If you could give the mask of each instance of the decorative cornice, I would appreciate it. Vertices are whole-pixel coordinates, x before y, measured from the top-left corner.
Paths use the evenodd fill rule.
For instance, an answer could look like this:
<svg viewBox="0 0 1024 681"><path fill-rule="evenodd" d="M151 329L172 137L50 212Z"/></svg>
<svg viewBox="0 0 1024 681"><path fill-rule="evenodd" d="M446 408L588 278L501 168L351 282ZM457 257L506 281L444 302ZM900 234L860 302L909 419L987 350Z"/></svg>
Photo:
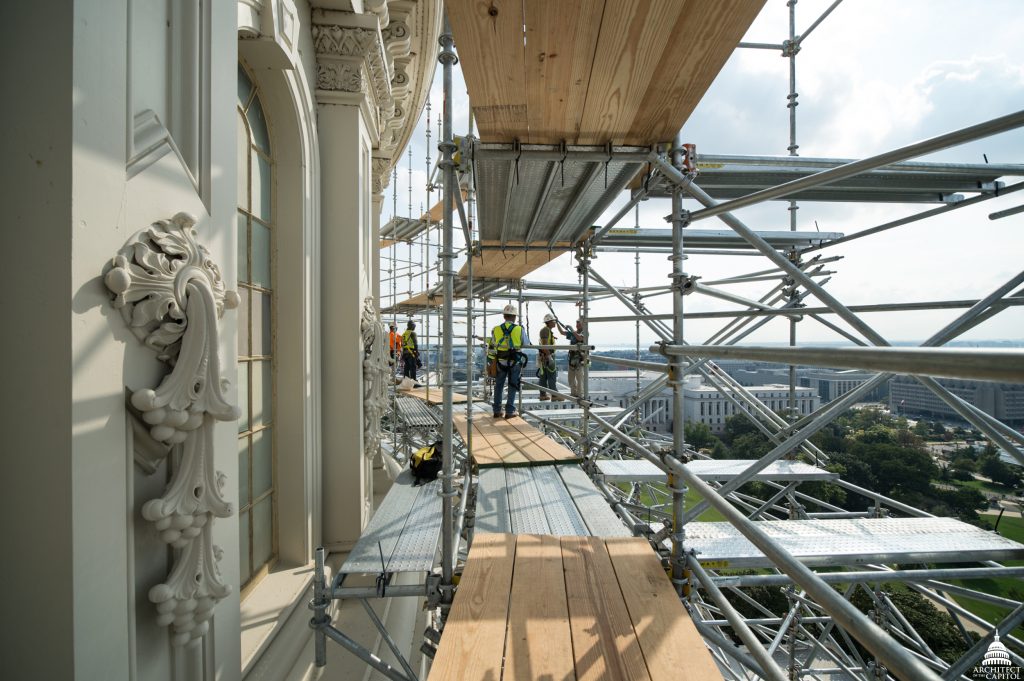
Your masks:
<svg viewBox="0 0 1024 681"><path fill-rule="evenodd" d="M237 421L240 411L225 398L227 383L220 371L218 321L226 309L236 308L240 300L236 291L226 289L219 270L206 249L196 239L195 218L181 212L169 220L161 220L139 232L118 252L103 280L114 296L113 302L134 334L172 368L155 389L147 388L132 391L130 401L150 430L154 442L180 446L180 455L163 495L144 504L141 513L163 540L178 551L168 580L151 588L149 598L157 606L159 625L174 625L173 643L179 646L204 635L216 603L230 593L230 586L222 582L217 565L222 551L211 542L212 519L229 517L234 510L221 494L227 476L213 468L213 430L216 421Z"/></svg>
<svg viewBox="0 0 1024 681"><path fill-rule="evenodd" d="M360 327L364 353L363 362L363 408L364 430L363 436L364 454L371 461L381 451L381 420L388 407L387 386L392 373L388 360L386 333L378 310L372 296L367 296L364 301Z"/></svg>
<svg viewBox="0 0 1024 681"><path fill-rule="evenodd" d="M391 88L391 77L380 32L379 27L358 26L335 23L314 23L312 27L312 35L318 63L318 87L321 80L320 73L320 65L338 61L357 60L366 69L382 120L388 120L393 116L394 103ZM317 11L314 18L333 19L364 16L335 12Z"/></svg>

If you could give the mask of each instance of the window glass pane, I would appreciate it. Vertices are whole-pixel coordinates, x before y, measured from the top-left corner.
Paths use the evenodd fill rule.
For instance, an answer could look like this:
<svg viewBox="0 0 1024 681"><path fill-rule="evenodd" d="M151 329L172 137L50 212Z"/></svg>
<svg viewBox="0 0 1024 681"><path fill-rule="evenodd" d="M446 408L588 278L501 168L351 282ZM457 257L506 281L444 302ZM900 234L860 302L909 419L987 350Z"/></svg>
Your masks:
<svg viewBox="0 0 1024 681"><path fill-rule="evenodd" d="M252 88L251 82L246 72L240 63L238 66L238 79L237 83L238 93L238 105L244 108L247 103L248 103Z"/></svg>
<svg viewBox="0 0 1024 681"><path fill-rule="evenodd" d="M271 335L271 294L252 291L252 341L253 345L252 352L253 356L268 356L272 354Z"/></svg>
<svg viewBox="0 0 1024 681"><path fill-rule="evenodd" d="M252 234L251 275L253 284L267 288L271 288L270 241L270 229L256 221L252 221Z"/></svg>
<svg viewBox="0 0 1024 681"><path fill-rule="evenodd" d="M266 222L271 222L271 194L272 188L270 163L256 152L252 150L252 213Z"/></svg>
<svg viewBox="0 0 1024 681"><path fill-rule="evenodd" d="M239 498L238 503L239 509L246 507L250 502L249 471L250 464L249 441L249 436L242 436L239 440L238 481L239 489Z"/></svg>
<svg viewBox="0 0 1024 681"><path fill-rule="evenodd" d="M240 300L237 310L238 314L238 325L237 331L238 341L237 345L238 349L238 356L245 357L250 355L249 345L250 299L252 295L250 289L240 285L237 290Z"/></svg>
<svg viewBox="0 0 1024 681"><path fill-rule="evenodd" d="M270 156L269 132L268 134L267 124L258 93L250 105L246 115L252 129L253 141L261 149Z"/></svg>
<svg viewBox="0 0 1024 681"><path fill-rule="evenodd" d="M259 424L268 425L272 422L272 391L271 364L269 360L252 362L253 367L252 374L252 419L254 426Z"/></svg>
<svg viewBox="0 0 1024 681"><path fill-rule="evenodd" d="M249 268L248 264L249 242L247 223L247 216L240 212L237 217L237 278L239 282L249 282Z"/></svg>
<svg viewBox="0 0 1024 681"><path fill-rule="evenodd" d="M252 498L257 498L272 488L273 481L272 436L270 429L266 429L253 434L252 438L252 461L253 465L252 476Z"/></svg>
<svg viewBox="0 0 1024 681"><path fill-rule="evenodd" d="M238 115L236 138L237 150L237 202L239 207L249 210L249 192L248 188L249 178L248 162L250 146L248 132L246 125L240 111Z"/></svg>
<svg viewBox="0 0 1024 681"><path fill-rule="evenodd" d="M240 583L244 584L251 577L250 546L249 536L250 532L249 519L250 515L249 512L239 513L239 555L240 577Z"/></svg>
<svg viewBox="0 0 1024 681"><path fill-rule="evenodd" d="M252 512L253 522L253 564L254 568L261 566L267 562L271 557L273 549L273 527L272 523L273 513L273 495L258 503Z"/></svg>
<svg viewBox="0 0 1024 681"><path fill-rule="evenodd" d="M241 414L239 420L239 432L243 432L249 430L250 425L249 414L249 383L248 376L249 362L240 362L238 365L238 404Z"/></svg>

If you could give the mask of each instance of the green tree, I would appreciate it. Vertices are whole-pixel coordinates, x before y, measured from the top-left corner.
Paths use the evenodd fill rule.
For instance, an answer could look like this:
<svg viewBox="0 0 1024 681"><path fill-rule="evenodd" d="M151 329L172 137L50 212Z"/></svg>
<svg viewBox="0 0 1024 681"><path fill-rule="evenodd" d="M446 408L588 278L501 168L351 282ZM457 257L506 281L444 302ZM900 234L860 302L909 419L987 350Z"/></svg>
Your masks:
<svg viewBox="0 0 1024 681"><path fill-rule="evenodd" d="M1015 487L1020 480L1020 473L1018 467L1012 467L1006 464L996 455L983 455L979 463L979 471L994 482L1009 487Z"/></svg>
<svg viewBox="0 0 1024 681"><path fill-rule="evenodd" d="M684 437L686 442L693 448L698 449L713 447L718 440L712 433L708 425L700 422L689 422L684 425Z"/></svg>

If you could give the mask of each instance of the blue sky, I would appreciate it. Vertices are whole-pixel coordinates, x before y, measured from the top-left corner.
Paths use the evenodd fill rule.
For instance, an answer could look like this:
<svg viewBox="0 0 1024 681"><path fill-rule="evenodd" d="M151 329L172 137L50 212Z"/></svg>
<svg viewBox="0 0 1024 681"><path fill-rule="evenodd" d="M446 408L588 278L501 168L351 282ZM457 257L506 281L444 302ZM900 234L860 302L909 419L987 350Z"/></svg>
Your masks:
<svg viewBox="0 0 1024 681"><path fill-rule="evenodd" d="M1024 108L1024 3L1014 0L968 3L943 0L846 0L807 38L797 59L797 139L802 156L862 158ZM826 255L842 255L827 289L845 304L981 298L1024 268L1024 213L992 222L988 214L1024 203L1022 192L828 249ZM786 155L788 142L788 61L773 51L740 49L735 52L682 130L683 141L696 143L699 153ZM852 233L931 207L894 204L847 204L802 202L797 229ZM918 159L974 163L1024 163L1024 130L1016 130ZM863 318L889 341L923 339L955 317L960 311L869 314ZM763 258L697 255L686 261L685 270L706 280L769 267ZM770 0L745 37L746 41L779 43L789 35L786 0ZM965 335L963 339L1021 339L1024 335L1024 309L1008 309ZM754 230L789 229L787 202L771 202L736 212ZM427 205L425 119L413 137L412 213ZM603 254L593 266L613 284L633 287L635 266L632 254ZM661 255L642 255L640 286L664 285L671 266ZM634 343L633 323L595 326L593 336L602 345ZM530 276L543 281L577 281L573 262L565 255ZM805 29L832 3L826 0L801 0L797 6L797 33ZM652 200L641 204L639 223L641 227L663 227L668 201ZM456 134L467 130L468 99L460 73L456 72L454 113ZM798 343L837 340L840 336L811 320L798 324ZM689 342L702 342L722 324L722 320L687 321L684 334ZM398 173L398 214L408 214L410 165L404 154ZM787 340L789 324L780 319L765 325L748 342ZM694 295L685 298L687 311L730 309L727 303ZM441 100L439 69L432 90L434 147ZM727 289L755 299L773 285L765 282ZM593 304L592 315L625 314L620 304L610 301ZM668 295L649 301L657 312L671 311ZM392 216L392 187L387 188L382 224ZM529 312L538 326L545 309L536 303ZM560 316L573 317L571 304L555 306ZM603 223L626 201L624 196L598 221ZM698 226L703 229L723 228L722 223L709 219ZM641 327L641 345L655 340L653 334ZM412 283L414 292L422 288L420 279ZM632 226L632 215L619 224ZM406 258L404 246L393 249ZM396 290L408 291L406 280Z"/></svg>

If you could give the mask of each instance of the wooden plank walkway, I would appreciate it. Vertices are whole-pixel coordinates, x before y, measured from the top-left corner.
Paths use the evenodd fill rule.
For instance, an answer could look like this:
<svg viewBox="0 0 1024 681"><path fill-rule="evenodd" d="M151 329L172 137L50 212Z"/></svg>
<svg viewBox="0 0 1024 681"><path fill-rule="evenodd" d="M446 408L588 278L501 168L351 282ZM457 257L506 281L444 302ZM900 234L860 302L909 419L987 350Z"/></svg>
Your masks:
<svg viewBox="0 0 1024 681"><path fill-rule="evenodd" d="M429 404L434 405L439 405L443 403L443 390L439 387L432 387L429 391L424 387L420 388L406 389L398 389L400 394L415 397L425 401ZM467 402L467 397L463 394L453 392L452 399L454 403L462 403Z"/></svg>
<svg viewBox="0 0 1024 681"><path fill-rule="evenodd" d="M518 416L508 419L496 419L490 416L478 415L473 420L472 450L469 455L480 468L499 466L526 466L547 465L579 461L579 457L569 449L553 440ZM468 438L467 420L465 414L453 414L453 422L464 443Z"/></svg>
<svg viewBox="0 0 1024 681"><path fill-rule="evenodd" d="M644 539L487 534L474 539L428 681L513 681L523 679L550 679L554 681L715 681L722 677L701 638L677 597L654 552Z"/></svg>

